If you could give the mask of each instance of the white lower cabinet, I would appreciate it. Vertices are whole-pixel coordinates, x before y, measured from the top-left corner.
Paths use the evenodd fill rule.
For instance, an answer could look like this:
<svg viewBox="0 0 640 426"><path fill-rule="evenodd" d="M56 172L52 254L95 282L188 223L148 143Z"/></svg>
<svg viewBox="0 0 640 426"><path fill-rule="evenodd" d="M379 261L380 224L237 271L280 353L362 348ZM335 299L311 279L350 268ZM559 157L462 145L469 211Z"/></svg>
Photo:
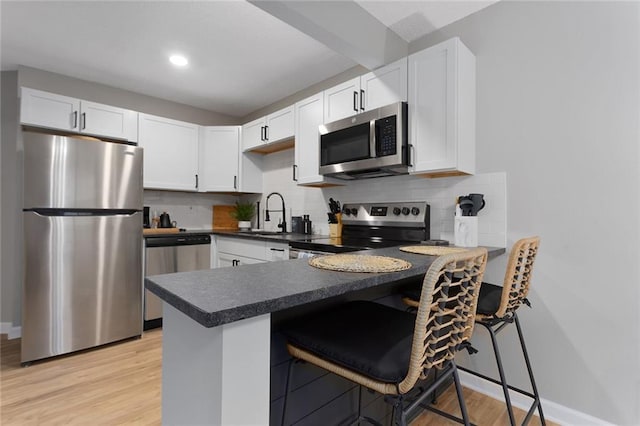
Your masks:
<svg viewBox="0 0 640 426"><path fill-rule="evenodd" d="M288 243L270 242L259 240L245 239L230 237L214 236L214 262L213 266L217 268L231 266L237 266L249 264L282 260L287 260L289 257L289 248Z"/></svg>

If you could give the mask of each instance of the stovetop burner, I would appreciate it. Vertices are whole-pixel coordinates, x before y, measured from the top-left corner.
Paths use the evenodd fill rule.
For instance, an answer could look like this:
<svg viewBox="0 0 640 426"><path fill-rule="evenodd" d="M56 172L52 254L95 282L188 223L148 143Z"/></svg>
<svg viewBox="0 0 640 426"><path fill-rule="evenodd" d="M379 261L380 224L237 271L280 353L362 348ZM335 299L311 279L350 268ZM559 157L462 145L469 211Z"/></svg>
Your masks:
<svg viewBox="0 0 640 426"><path fill-rule="evenodd" d="M341 238L325 238L291 242L289 246L293 249L332 253L338 253L370 249L381 248L423 243L429 240L430 236L429 228L430 224L429 205L425 202L383 202L381 203L347 203L343 205L342 212L343 229Z"/></svg>

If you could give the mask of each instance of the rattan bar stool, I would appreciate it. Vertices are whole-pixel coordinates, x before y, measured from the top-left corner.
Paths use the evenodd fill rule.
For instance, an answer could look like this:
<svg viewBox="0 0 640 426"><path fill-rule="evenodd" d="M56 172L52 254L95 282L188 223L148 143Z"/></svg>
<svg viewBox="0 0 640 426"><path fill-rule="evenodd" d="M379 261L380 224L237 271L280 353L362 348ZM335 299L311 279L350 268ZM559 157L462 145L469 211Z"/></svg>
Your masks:
<svg viewBox="0 0 640 426"><path fill-rule="evenodd" d="M459 369L499 385L502 387L511 426L516 426L509 390L513 390L534 400L522 424L527 424L537 409L540 417L541 424L546 425L537 388L519 320L516 311L523 304L531 306L527 298L530 286L533 266L538 251L540 240L539 236L519 239L513 246L509 258L502 287L492 284L483 282L480 289L476 318L476 322L488 330L493 347L500 380L496 380L480 373L461 367ZM510 324L515 324L531 385L532 393L507 384L496 335ZM403 301L410 307L415 306L418 302L415 296L416 289L410 289L404 293ZM474 348L469 347L469 352L477 352Z"/></svg>
<svg viewBox="0 0 640 426"><path fill-rule="evenodd" d="M419 406L423 406L429 394L447 379L453 377L462 415L460 419L429 406L425 407L466 425L470 425L454 358L456 352L467 343L473 331L479 288L486 265L487 249L480 248L469 251L441 256L434 261L424 277L420 302L415 314L372 302L364 301L348 302L328 310L301 318L283 332L287 340L287 349L292 357L287 378L282 417L282 424L287 424L287 402L293 367L297 361L308 362L352 381L362 386L385 395L385 401L393 404L392 423L405 426L408 416L414 413ZM433 369L438 371L438 380L430 385L415 398L409 399L407 395L420 379L425 379ZM359 397L358 416L353 422L367 421L378 424L375 420L362 417Z"/></svg>

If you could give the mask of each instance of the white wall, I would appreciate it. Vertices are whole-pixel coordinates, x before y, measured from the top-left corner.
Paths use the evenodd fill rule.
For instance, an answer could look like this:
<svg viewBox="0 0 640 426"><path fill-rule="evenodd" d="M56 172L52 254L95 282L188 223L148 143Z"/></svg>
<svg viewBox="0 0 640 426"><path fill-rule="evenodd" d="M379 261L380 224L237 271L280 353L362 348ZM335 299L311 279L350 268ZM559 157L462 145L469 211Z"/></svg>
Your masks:
<svg viewBox="0 0 640 426"><path fill-rule="evenodd" d="M477 168L480 173L506 171L508 177L507 202L507 238L509 245L524 235L541 235L541 246L533 277L532 309L522 308L520 314L542 397L615 424L640 425L640 303L639 299L640 227L638 216L640 185L639 173L640 59L640 2L520 2L502 1L411 45L412 52L457 35L477 56ZM526 386L525 373L513 334L500 335L507 348L504 355L508 375L517 385ZM481 343L479 334L475 340L482 351L472 359L476 366L487 370L493 365L490 349Z"/></svg>

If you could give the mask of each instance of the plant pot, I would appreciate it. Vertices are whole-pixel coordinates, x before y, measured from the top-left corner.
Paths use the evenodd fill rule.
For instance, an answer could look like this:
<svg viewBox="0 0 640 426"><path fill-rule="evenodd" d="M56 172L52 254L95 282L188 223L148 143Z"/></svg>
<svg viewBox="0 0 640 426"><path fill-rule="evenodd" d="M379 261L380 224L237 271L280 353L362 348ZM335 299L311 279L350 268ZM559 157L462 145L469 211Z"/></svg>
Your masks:
<svg viewBox="0 0 640 426"><path fill-rule="evenodd" d="M249 230L251 227L251 221L238 221L238 226L240 230Z"/></svg>

